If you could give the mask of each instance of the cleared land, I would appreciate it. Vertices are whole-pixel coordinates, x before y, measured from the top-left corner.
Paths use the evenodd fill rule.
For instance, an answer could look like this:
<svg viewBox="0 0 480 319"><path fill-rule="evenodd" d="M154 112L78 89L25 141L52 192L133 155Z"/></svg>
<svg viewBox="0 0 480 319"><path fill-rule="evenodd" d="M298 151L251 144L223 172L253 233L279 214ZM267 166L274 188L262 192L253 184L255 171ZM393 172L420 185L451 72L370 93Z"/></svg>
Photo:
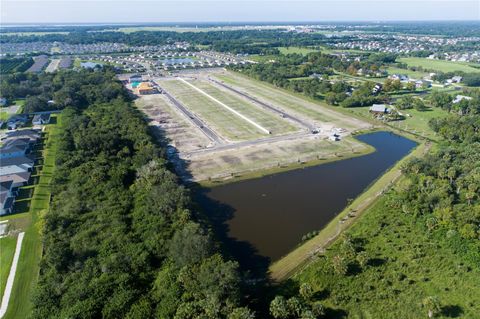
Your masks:
<svg viewBox="0 0 480 319"><path fill-rule="evenodd" d="M136 100L137 107L144 112L151 121L149 124L158 128L155 132L159 138L166 137L169 143L181 152L186 152L207 147L210 143L207 137L182 114L180 114L172 104L168 101L164 95L158 94L143 96Z"/></svg>
<svg viewBox="0 0 480 319"><path fill-rule="evenodd" d="M295 47L277 47L278 50L283 54L300 54L305 55L312 52L317 52L321 50L311 49L313 48Z"/></svg>
<svg viewBox="0 0 480 319"><path fill-rule="evenodd" d="M168 80L166 81L161 81L160 86L163 87L178 100L201 118L205 122L217 131L221 135L225 138L234 141L245 140L259 138L265 135L254 126L240 118L236 115L227 110L214 101L204 95L178 80Z"/></svg>
<svg viewBox="0 0 480 319"><path fill-rule="evenodd" d="M52 59L51 61L45 70L45 72L55 72L58 68L61 60L59 59Z"/></svg>
<svg viewBox="0 0 480 319"><path fill-rule="evenodd" d="M248 78L231 72L220 72L212 74L212 76L238 89L246 91L252 96L267 103L273 104L285 111L310 120L319 127L323 126L327 129L334 127L338 127L353 130L365 128L368 126L365 122L359 120L335 111L326 106L315 103L301 97L296 96L283 90L276 88L269 84L254 80Z"/></svg>
<svg viewBox="0 0 480 319"><path fill-rule="evenodd" d="M310 162L319 164L334 159L364 154L372 149L352 138L344 138L341 143L337 142L331 142L319 136L309 135L287 140L282 140L255 145L214 152L196 153L188 155L184 158L189 164L188 168L198 180L206 180L210 178L216 180L222 180L234 177L238 179L249 177L256 177L255 173L264 170L271 173L291 168L297 168L305 165Z"/></svg>
<svg viewBox="0 0 480 319"><path fill-rule="evenodd" d="M208 82L199 80L188 81L215 98L220 100L224 103L270 131L272 135L284 134L298 130L298 129L278 116L266 111L258 106L245 100L238 96L220 89Z"/></svg>
<svg viewBox="0 0 480 319"><path fill-rule="evenodd" d="M475 72L476 73L480 73L480 68L475 68L471 66L467 63L461 62L456 62L440 60L435 60L423 58L418 58L410 57L408 58L400 58L399 61L405 63L409 66L413 66L420 67L427 69L444 72L448 72L461 71L469 73Z"/></svg>

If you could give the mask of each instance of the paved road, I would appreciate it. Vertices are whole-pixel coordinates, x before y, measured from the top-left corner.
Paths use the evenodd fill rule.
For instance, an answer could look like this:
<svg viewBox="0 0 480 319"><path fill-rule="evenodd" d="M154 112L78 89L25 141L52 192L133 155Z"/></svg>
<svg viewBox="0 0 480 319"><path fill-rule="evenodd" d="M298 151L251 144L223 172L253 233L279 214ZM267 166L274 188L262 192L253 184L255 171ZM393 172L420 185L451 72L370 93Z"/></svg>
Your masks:
<svg viewBox="0 0 480 319"><path fill-rule="evenodd" d="M225 143L223 139L219 136L202 121L196 115L191 112L163 88L159 86L159 87L167 97L172 103L174 105L197 127L212 141L217 144L221 145ZM154 82L157 84L158 86L158 82Z"/></svg>
<svg viewBox="0 0 480 319"><path fill-rule="evenodd" d="M284 141L298 139L304 137L308 137L312 135L311 133L301 132L292 134L257 139L228 144L220 145L213 147L204 149L200 149L187 152L182 152L181 155L183 157L188 157L192 155L199 154L203 154L214 153L220 151L235 149L243 147L253 146L263 144L267 144L280 141Z"/></svg>
<svg viewBox="0 0 480 319"><path fill-rule="evenodd" d="M317 128L315 126L301 119L284 112L281 110L274 107L255 98L250 96L247 94L221 82L213 79L209 77L208 79L212 82L223 87L240 95L278 114L283 118L285 118L295 122L301 125L306 128L311 131Z"/></svg>

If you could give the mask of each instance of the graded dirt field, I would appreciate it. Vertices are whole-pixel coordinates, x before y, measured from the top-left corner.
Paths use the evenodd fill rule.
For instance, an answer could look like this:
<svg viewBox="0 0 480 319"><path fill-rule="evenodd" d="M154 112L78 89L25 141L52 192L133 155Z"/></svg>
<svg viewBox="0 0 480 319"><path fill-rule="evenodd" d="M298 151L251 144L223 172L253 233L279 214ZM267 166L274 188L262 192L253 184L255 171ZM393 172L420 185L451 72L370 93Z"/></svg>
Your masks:
<svg viewBox="0 0 480 319"><path fill-rule="evenodd" d="M278 171L285 170L291 165L296 164L300 165L310 162L316 162L320 163L324 161L363 154L372 149L352 138L346 138L339 142L332 142L319 135L304 135L290 140L282 140L254 145L225 150L221 150L214 152L200 152L187 155L185 159L188 164L188 168L197 181L212 179L220 180L227 179L232 177L241 178L245 175L262 170L267 170L272 169Z"/></svg>
<svg viewBox="0 0 480 319"><path fill-rule="evenodd" d="M179 113L171 103L170 103L163 94L144 95L136 100L136 106L145 113L150 120L149 124L157 128L155 131L161 138L164 134L168 142L180 152L186 152L207 147L210 143L209 139L182 114Z"/></svg>

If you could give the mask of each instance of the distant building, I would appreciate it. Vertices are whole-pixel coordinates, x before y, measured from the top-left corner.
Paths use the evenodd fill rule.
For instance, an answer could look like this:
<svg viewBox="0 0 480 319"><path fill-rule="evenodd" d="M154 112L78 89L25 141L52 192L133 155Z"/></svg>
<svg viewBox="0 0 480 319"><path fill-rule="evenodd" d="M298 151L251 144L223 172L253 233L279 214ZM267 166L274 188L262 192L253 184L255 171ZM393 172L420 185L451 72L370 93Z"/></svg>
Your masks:
<svg viewBox="0 0 480 319"><path fill-rule="evenodd" d="M7 122L7 127L9 130L13 130L17 129L17 128L25 125L28 121L28 116L24 114L18 114L10 117Z"/></svg>
<svg viewBox="0 0 480 319"><path fill-rule="evenodd" d="M472 100L473 98L468 96L458 95L457 95L455 99L451 102L455 104L456 104L462 101L463 100Z"/></svg>
<svg viewBox="0 0 480 319"><path fill-rule="evenodd" d="M139 95L145 95L158 93L158 91L148 82L143 82L138 85L137 90Z"/></svg>
<svg viewBox="0 0 480 319"><path fill-rule="evenodd" d="M461 82L463 78L460 76L455 76L451 78L451 82L454 83L459 83Z"/></svg>
<svg viewBox="0 0 480 319"><path fill-rule="evenodd" d="M383 88L381 84L377 83L372 90L372 93L376 95L377 94L381 92L382 88Z"/></svg>
<svg viewBox="0 0 480 319"><path fill-rule="evenodd" d="M388 106L384 104L374 104L369 108L369 112L375 114L386 114L390 113L390 110Z"/></svg>
<svg viewBox="0 0 480 319"><path fill-rule="evenodd" d="M37 125L41 125L48 124L50 121L50 114L46 113L44 114L37 114L33 117L32 124Z"/></svg>

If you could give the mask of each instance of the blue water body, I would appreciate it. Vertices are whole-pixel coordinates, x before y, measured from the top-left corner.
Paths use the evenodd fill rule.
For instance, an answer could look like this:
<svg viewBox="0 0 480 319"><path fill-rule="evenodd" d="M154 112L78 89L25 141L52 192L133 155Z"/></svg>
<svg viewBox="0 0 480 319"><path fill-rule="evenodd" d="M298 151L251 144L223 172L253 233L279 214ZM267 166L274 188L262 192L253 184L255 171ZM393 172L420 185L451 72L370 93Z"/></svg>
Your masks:
<svg viewBox="0 0 480 319"><path fill-rule="evenodd" d="M362 156L276 174L256 179L242 181L208 189L199 198L199 203L207 214L223 227L218 227L232 243L236 242L237 247L251 246L255 254L268 257L273 261L288 253L300 243L302 236L312 231L320 229L330 222L347 204L348 199L353 199L360 194L395 163L409 153L417 144L413 141L389 132L376 132L357 136L357 139L374 147L375 152ZM244 258L249 258L251 251L247 254L242 253Z"/></svg>

